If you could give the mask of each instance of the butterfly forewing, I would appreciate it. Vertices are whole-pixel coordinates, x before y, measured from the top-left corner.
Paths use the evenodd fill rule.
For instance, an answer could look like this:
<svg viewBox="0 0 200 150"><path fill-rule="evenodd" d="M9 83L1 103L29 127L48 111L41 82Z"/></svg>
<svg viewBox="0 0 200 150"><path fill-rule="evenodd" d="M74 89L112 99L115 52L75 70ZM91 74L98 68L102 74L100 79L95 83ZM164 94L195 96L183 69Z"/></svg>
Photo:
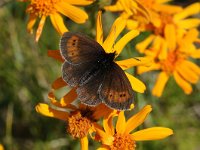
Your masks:
<svg viewBox="0 0 200 150"><path fill-rule="evenodd" d="M60 47L61 53L65 60L70 63L74 64L78 64L90 61L90 62L95 61L99 58L100 55L105 54L105 52L101 46L100 44L86 36L79 33L67 32L65 32L62 37L60 43Z"/></svg>
<svg viewBox="0 0 200 150"><path fill-rule="evenodd" d="M123 70L115 63L113 61L113 64L109 70L107 70L107 71L102 84L99 91L100 97L104 103L111 107L115 109L121 110L125 110L130 109L130 105L133 103L134 97L131 85Z"/></svg>
<svg viewBox="0 0 200 150"><path fill-rule="evenodd" d="M90 81L92 78L96 78L96 76L101 70L98 65L98 62L92 62L94 63L88 62L87 62L75 65L71 64L65 61L62 67L62 76L64 81L71 86L81 86L87 83L88 82L92 82Z"/></svg>

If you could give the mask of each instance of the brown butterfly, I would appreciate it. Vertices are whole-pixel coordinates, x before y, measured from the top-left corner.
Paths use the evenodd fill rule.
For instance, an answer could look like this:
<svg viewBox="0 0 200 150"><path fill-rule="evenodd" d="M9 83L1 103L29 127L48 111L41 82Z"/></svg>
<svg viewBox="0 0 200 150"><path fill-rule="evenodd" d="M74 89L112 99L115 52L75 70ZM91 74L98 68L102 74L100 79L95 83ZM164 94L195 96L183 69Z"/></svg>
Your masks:
<svg viewBox="0 0 200 150"><path fill-rule="evenodd" d="M87 105L94 106L98 105L100 103L104 103L113 109L124 110L129 109L131 104L132 104L134 99L133 92L131 85L127 77L124 72L114 61L115 56L115 52L113 53L106 53L101 45L95 41L84 35L79 33L67 32L63 34L60 43L60 50L63 57L65 61L62 66L62 76L64 81L69 85L73 87L77 87L77 91L78 99L83 103Z"/></svg>

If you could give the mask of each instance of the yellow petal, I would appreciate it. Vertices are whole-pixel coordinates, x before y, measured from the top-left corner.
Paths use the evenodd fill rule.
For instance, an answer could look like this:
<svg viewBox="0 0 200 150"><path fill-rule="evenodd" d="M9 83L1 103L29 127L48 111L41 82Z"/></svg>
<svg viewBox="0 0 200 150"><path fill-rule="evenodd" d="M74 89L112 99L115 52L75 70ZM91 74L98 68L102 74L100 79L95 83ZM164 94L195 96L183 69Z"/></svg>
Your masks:
<svg viewBox="0 0 200 150"><path fill-rule="evenodd" d="M110 147L106 145L102 145L101 147L97 148L97 150L110 150Z"/></svg>
<svg viewBox="0 0 200 150"><path fill-rule="evenodd" d="M52 89L58 89L67 85L66 82L61 78L63 77L60 77L56 79L52 84Z"/></svg>
<svg viewBox="0 0 200 150"><path fill-rule="evenodd" d="M166 40L162 40L162 42L160 50L158 56L159 60L163 60L167 59L168 53L168 42ZM177 44L175 43L174 43L175 45ZM169 40L168 39L168 41L169 41ZM170 45L171 45L171 44L170 43ZM173 49L172 48L172 50L173 50Z"/></svg>
<svg viewBox="0 0 200 150"><path fill-rule="evenodd" d="M153 25L154 26L157 28L159 28L161 25L162 21L159 15L155 12L151 11L151 22Z"/></svg>
<svg viewBox="0 0 200 150"><path fill-rule="evenodd" d="M125 73L129 80L131 84L133 90L140 93L144 93L144 92L146 89L146 87L143 82L142 82L138 79L126 72Z"/></svg>
<svg viewBox="0 0 200 150"><path fill-rule="evenodd" d="M190 84L183 79L175 70L173 74L174 76L174 78L177 84L183 89L186 94L190 94L192 92L192 88Z"/></svg>
<svg viewBox="0 0 200 150"><path fill-rule="evenodd" d="M200 24L200 19L192 18L188 19L182 20L177 23L177 26L184 29L190 29L198 27Z"/></svg>
<svg viewBox="0 0 200 150"><path fill-rule="evenodd" d="M195 14L198 14L200 9L200 3L198 2L196 3L194 3L185 8L184 9L184 10L179 13L178 13L173 17L175 22L177 22L177 21L188 17Z"/></svg>
<svg viewBox="0 0 200 150"><path fill-rule="evenodd" d="M119 134L123 134L126 128L126 122L124 114L124 111L121 111L119 114L118 119L116 125L116 132Z"/></svg>
<svg viewBox="0 0 200 150"><path fill-rule="evenodd" d="M148 115L152 110L152 109L151 105L147 105L144 107L136 114L129 119L128 120L126 124L126 127L125 134L128 134L133 130L143 123L146 118Z"/></svg>
<svg viewBox="0 0 200 150"><path fill-rule="evenodd" d="M137 1L131 1L133 0L130 1L131 5L130 3L131 6L128 7L134 8L135 7L137 11L141 14L141 18L143 18L142 21L146 23L149 23L151 19L151 18L150 14L149 9L147 9L144 5L140 3L140 1L135 0ZM135 5L136 3L136 7Z"/></svg>
<svg viewBox="0 0 200 150"><path fill-rule="evenodd" d="M179 52L186 55L190 57L193 57L191 56L194 51L196 51L196 46L193 44L188 43L187 45L187 41L184 42L183 40L183 44L178 44L180 45L178 51L179 49Z"/></svg>
<svg viewBox="0 0 200 150"><path fill-rule="evenodd" d="M80 137L81 150L88 150L88 139L86 135L85 137L81 138Z"/></svg>
<svg viewBox="0 0 200 150"><path fill-rule="evenodd" d="M61 106L65 107L66 106L73 102L77 97L76 88L73 88L63 97L62 98L60 101Z"/></svg>
<svg viewBox="0 0 200 150"><path fill-rule="evenodd" d="M130 7L134 9L136 8L137 4L136 5L135 1L133 1L133 5L130 1L125 0L121 0L123 1L120 1L120 3L122 6L124 10L128 15L132 15L133 13L133 12L130 8ZM131 7L131 5L132 5L132 6Z"/></svg>
<svg viewBox="0 0 200 150"><path fill-rule="evenodd" d="M197 29L192 29L188 31L184 36L180 42L179 46L180 44L180 48L179 49L181 50L186 48L183 47L187 47L186 46L194 43L192 42L196 42L195 41L198 37L199 33ZM186 50L185 51L186 53Z"/></svg>
<svg viewBox="0 0 200 150"><path fill-rule="evenodd" d="M38 17L33 14L30 14L27 26L27 31L32 34L33 33L33 29L32 29L36 21L37 18Z"/></svg>
<svg viewBox="0 0 200 150"><path fill-rule="evenodd" d="M122 31L125 27L126 24L126 20L120 17L118 17L113 24L109 34L103 44L103 46L104 50L108 53L112 53L113 51L112 49L115 41L118 36Z"/></svg>
<svg viewBox="0 0 200 150"><path fill-rule="evenodd" d="M132 30L130 31L126 34L115 44L114 48L116 51L117 55L119 55L124 47L127 43L138 35L139 35L139 31L135 30Z"/></svg>
<svg viewBox="0 0 200 150"><path fill-rule="evenodd" d="M197 58L195 59L200 58L200 49L198 50L196 50L191 53L191 57L195 58Z"/></svg>
<svg viewBox="0 0 200 150"><path fill-rule="evenodd" d="M60 52L60 50L48 50L48 56L53 58L61 62L64 62L64 60L61 55Z"/></svg>
<svg viewBox="0 0 200 150"><path fill-rule="evenodd" d="M123 9L123 8L119 1L117 1L115 5L105 6L104 8L105 10L113 12L118 11L122 11Z"/></svg>
<svg viewBox="0 0 200 150"><path fill-rule="evenodd" d="M134 58L126 59L127 60L116 61L117 64L124 70L128 69L135 66L150 66L152 63L152 59L151 59L147 57L135 57L135 60Z"/></svg>
<svg viewBox="0 0 200 150"><path fill-rule="evenodd" d="M178 69L176 69L179 74L187 81L191 83L197 83L199 79L200 74L197 74L192 70L188 67L183 64L182 65L178 65L180 66L176 68Z"/></svg>
<svg viewBox="0 0 200 150"><path fill-rule="evenodd" d="M127 25L127 29L132 30L132 29L136 29L138 27L139 23L139 22L134 20L128 19L127 22L126 27Z"/></svg>
<svg viewBox="0 0 200 150"><path fill-rule="evenodd" d="M66 2L62 1L61 2L56 4L55 6L59 12L63 14L71 19L77 23L84 23L88 18L88 16L86 12L79 8L71 5Z"/></svg>
<svg viewBox="0 0 200 150"><path fill-rule="evenodd" d="M4 150L4 148L2 144L0 144L0 150Z"/></svg>
<svg viewBox="0 0 200 150"><path fill-rule="evenodd" d="M167 24L165 27L165 32L164 30L165 37L167 41L169 48L169 50L175 50L176 48L176 37L175 26L172 24Z"/></svg>
<svg viewBox="0 0 200 150"><path fill-rule="evenodd" d="M186 67L190 68L190 70L194 71L196 74L200 75L200 67L193 63L194 62L188 61L187 60L183 62L183 65Z"/></svg>
<svg viewBox="0 0 200 150"><path fill-rule="evenodd" d="M169 75L165 72L161 72L158 77L155 86L154 84L154 88L152 90L152 94L155 96L160 97L162 94L165 86L169 78Z"/></svg>
<svg viewBox="0 0 200 150"><path fill-rule="evenodd" d="M102 141L103 144L108 145L112 145L113 141L114 141L114 137L112 135L108 134L107 134L102 130L98 128L96 128L96 132L98 136L99 136L101 141Z"/></svg>
<svg viewBox="0 0 200 150"><path fill-rule="evenodd" d="M156 0L156 3L160 4L167 3L173 0Z"/></svg>
<svg viewBox="0 0 200 150"><path fill-rule="evenodd" d="M110 135L114 135L115 130L114 132L113 119L113 117L116 116L116 112L111 112L113 113L109 113L111 114L106 117L104 117L103 122L103 126L106 133Z"/></svg>
<svg viewBox="0 0 200 150"><path fill-rule="evenodd" d="M36 33L36 38L35 39L37 43L41 35L44 25L45 24L46 16L42 16L42 17L39 23Z"/></svg>
<svg viewBox="0 0 200 150"><path fill-rule="evenodd" d="M199 38L195 40L195 42L200 43L200 38Z"/></svg>
<svg viewBox="0 0 200 150"><path fill-rule="evenodd" d="M60 111L53 109L46 104L40 103L35 107L35 108L37 112L45 116L50 117L56 118L62 120L66 121L67 119L69 114L66 112Z"/></svg>
<svg viewBox="0 0 200 150"><path fill-rule="evenodd" d="M56 100L56 99L53 92L49 92L48 95L48 97L51 102L51 104L52 104L57 107L64 108L72 109L73 110L77 109L77 107L69 103L66 104L65 102L63 105L62 101L61 101ZM62 100L64 98L60 99Z"/></svg>
<svg viewBox="0 0 200 150"><path fill-rule="evenodd" d="M136 45L136 49L141 53L143 53L146 48L147 50L147 48L152 42L155 37L154 35L151 35L144 40L140 42Z"/></svg>
<svg viewBox="0 0 200 150"><path fill-rule="evenodd" d="M53 92L49 92L48 97L52 104L55 106L62 108L66 108L73 109L73 110L77 108L75 106L71 104L77 97L76 88L74 88L72 89L59 100L61 101L56 100L56 99Z"/></svg>
<svg viewBox="0 0 200 150"><path fill-rule="evenodd" d="M95 0L67 0L66 2L70 4L75 5L83 6L92 4Z"/></svg>
<svg viewBox="0 0 200 150"><path fill-rule="evenodd" d="M169 129L170 128L160 127L153 127L151 128L150 128L138 131L132 134L131 135L132 139L136 140L134 141L139 141L154 140L159 140L167 137L173 134L173 130Z"/></svg>
<svg viewBox="0 0 200 150"><path fill-rule="evenodd" d="M177 13L183 10L183 8L179 6L164 4L162 5L158 4L154 4L153 8L157 11L165 12L171 14Z"/></svg>
<svg viewBox="0 0 200 150"><path fill-rule="evenodd" d="M152 65L148 66L140 66L137 68L137 72L138 74L142 74L153 70L159 70L160 68L160 64L152 63Z"/></svg>
<svg viewBox="0 0 200 150"><path fill-rule="evenodd" d="M54 27L61 36L63 33L68 31L68 30L65 25L61 16L57 13L54 13L50 15L50 18L52 23Z"/></svg>
<svg viewBox="0 0 200 150"><path fill-rule="evenodd" d="M103 43L103 34L102 19L102 11L98 11L96 23L96 40L101 46Z"/></svg>
<svg viewBox="0 0 200 150"><path fill-rule="evenodd" d="M151 47L152 50L157 53L159 52L162 46L163 42L163 38L159 36L156 36L154 39L154 40Z"/></svg>

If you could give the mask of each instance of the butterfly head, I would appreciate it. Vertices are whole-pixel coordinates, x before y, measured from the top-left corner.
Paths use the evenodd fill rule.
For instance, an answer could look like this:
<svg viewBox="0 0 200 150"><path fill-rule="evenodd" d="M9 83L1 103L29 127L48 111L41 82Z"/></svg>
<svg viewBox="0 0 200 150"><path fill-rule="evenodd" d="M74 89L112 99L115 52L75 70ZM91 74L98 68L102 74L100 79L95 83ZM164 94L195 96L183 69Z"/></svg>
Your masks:
<svg viewBox="0 0 200 150"><path fill-rule="evenodd" d="M112 52L114 53L108 53L108 56L111 61L113 61L115 58L117 54L116 55L116 51Z"/></svg>

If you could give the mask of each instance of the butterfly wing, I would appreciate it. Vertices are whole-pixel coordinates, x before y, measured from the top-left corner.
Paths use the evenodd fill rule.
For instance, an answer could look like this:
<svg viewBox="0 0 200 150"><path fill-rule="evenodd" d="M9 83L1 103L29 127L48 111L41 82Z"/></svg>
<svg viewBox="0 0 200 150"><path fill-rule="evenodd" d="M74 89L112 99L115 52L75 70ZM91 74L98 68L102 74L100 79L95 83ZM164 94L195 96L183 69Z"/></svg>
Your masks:
<svg viewBox="0 0 200 150"><path fill-rule="evenodd" d="M98 74L103 71L102 70L101 66L97 63L100 63L97 61L91 62L87 62L75 65L73 64L71 64L65 61L63 64L62 69L62 76L64 81L71 86L80 86L84 85L89 82L91 82L90 80L93 78L97 78L97 74Z"/></svg>
<svg viewBox="0 0 200 150"><path fill-rule="evenodd" d="M97 75L93 78L87 83L82 86L78 87L77 91L78 99L83 103L87 105L94 106L95 106L102 102L102 101L99 97L99 91L98 93L99 88L101 85L103 81L102 79L104 78L105 74L106 73L102 70L100 70Z"/></svg>
<svg viewBox="0 0 200 150"><path fill-rule="evenodd" d="M101 45L96 42L95 40L91 39L88 37L79 33L67 32L65 32L62 37L60 41L60 50L62 55L66 61L72 64L78 64L87 62L91 61L92 62L97 60L98 57L99 59L99 55L105 54L105 52Z"/></svg>
<svg viewBox="0 0 200 150"><path fill-rule="evenodd" d="M109 70L107 70L107 71L102 84L99 90L100 99L107 105L112 108L120 110L125 110L129 109L131 104L133 103L134 99L133 91L130 83L127 77L124 72L117 64L113 62L113 66L112 64Z"/></svg>

